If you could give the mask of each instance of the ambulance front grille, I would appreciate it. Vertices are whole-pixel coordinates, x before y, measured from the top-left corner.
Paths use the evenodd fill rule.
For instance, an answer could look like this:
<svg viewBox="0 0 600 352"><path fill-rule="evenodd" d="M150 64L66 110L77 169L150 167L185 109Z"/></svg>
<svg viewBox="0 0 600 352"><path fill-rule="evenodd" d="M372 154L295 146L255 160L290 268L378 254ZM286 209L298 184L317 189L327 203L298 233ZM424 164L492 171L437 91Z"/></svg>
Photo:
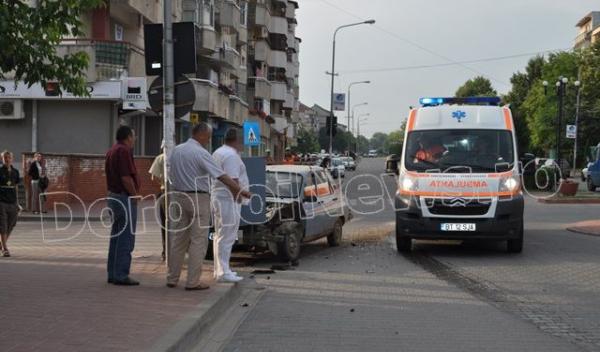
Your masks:
<svg viewBox="0 0 600 352"><path fill-rule="evenodd" d="M431 214L438 215L465 216L479 216L484 215L488 212L491 205L491 199L474 199L454 198L452 199L427 199L426 202L428 209Z"/></svg>

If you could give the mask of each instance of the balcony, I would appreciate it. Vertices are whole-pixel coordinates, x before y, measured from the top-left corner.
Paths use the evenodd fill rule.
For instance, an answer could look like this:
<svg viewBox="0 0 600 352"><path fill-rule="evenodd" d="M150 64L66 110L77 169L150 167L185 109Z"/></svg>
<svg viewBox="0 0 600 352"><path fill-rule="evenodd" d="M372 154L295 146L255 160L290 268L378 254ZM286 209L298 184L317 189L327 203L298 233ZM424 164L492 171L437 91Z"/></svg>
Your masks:
<svg viewBox="0 0 600 352"><path fill-rule="evenodd" d="M228 97L226 101L222 98L227 96L218 91L218 85L208 80L196 79L191 78L192 83L193 83L196 95L196 99L193 108L194 111L205 112L212 116L218 116L224 118L228 116L229 104Z"/></svg>
<svg viewBox="0 0 600 352"><path fill-rule="evenodd" d="M273 114L272 117L274 118L275 122L272 126L273 129L280 133L284 133L285 130L288 126L288 122L286 117L285 116Z"/></svg>
<svg viewBox="0 0 600 352"><path fill-rule="evenodd" d="M586 31L588 32L583 32L578 35L575 39L575 48L583 48L588 47L591 43L591 31Z"/></svg>
<svg viewBox="0 0 600 352"><path fill-rule="evenodd" d="M269 28L271 20L271 16L269 11L265 5L256 3L249 3L249 24L252 26L260 26L264 27Z"/></svg>
<svg viewBox="0 0 600 352"><path fill-rule="evenodd" d="M286 82L274 81L271 82L271 100L282 101L286 101L287 86Z"/></svg>
<svg viewBox="0 0 600 352"><path fill-rule="evenodd" d="M162 6L157 6L156 0L117 0L119 1L112 0L110 3L111 10L113 8L118 12L127 12L135 14L140 14L151 22L158 23L162 21L163 13Z"/></svg>
<svg viewBox="0 0 600 352"><path fill-rule="evenodd" d="M272 86L270 82L264 78L260 77L248 77L248 93L249 97L263 99L267 100L271 100ZM248 100L253 100L249 98Z"/></svg>
<svg viewBox="0 0 600 352"><path fill-rule="evenodd" d="M228 120L237 124L242 125L244 121L248 114L248 104L237 96L231 95L233 96L229 96L229 113Z"/></svg>
<svg viewBox="0 0 600 352"><path fill-rule="evenodd" d="M126 42L110 41L102 41L86 39L65 39L56 48L58 56L72 54L79 52L85 52L90 59L86 74L88 82L115 79L120 78L122 74L126 73L131 76L137 75L140 76L145 76L144 50Z"/></svg>
<svg viewBox="0 0 600 352"><path fill-rule="evenodd" d="M268 62L269 62L270 59L271 49L267 41L265 40L260 40L250 45L250 50L249 55L253 55L255 61Z"/></svg>
<svg viewBox="0 0 600 352"><path fill-rule="evenodd" d="M210 55L215 52L216 48L216 33L214 29L210 27L202 27L196 26L196 40L197 38L196 46L196 50L199 55Z"/></svg>
<svg viewBox="0 0 600 352"><path fill-rule="evenodd" d="M291 19L295 19L296 17L296 10L298 6L298 4L292 1L288 1L286 11L286 18Z"/></svg>
<svg viewBox="0 0 600 352"><path fill-rule="evenodd" d="M288 31L288 23L286 18L273 16L271 19L269 27L269 32L275 34L281 34L286 35Z"/></svg>
<svg viewBox="0 0 600 352"><path fill-rule="evenodd" d="M248 42L248 32L247 27L243 26L240 26L240 28L238 31L237 40L239 44L247 44Z"/></svg>
<svg viewBox="0 0 600 352"><path fill-rule="evenodd" d="M286 109L290 110L294 109L295 103L294 92L292 91L288 91L285 95L285 99L283 103L283 108Z"/></svg>
<svg viewBox="0 0 600 352"><path fill-rule="evenodd" d="M240 68L241 64L241 58L239 53L234 49L230 47L219 48L219 57L224 67L230 70L236 71Z"/></svg>
<svg viewBox="0 0 600 352"><path fill-rule="evenodd" d="M217 5L219 11L216 17L216 23L217 27L227 27L232 29L237 32L240 28L241 11L239 6L232 0L220 0Z"/></svg>
<svg viewBox="0 0 600 352"><path fill-rule="evenodd" d="M269 60L267 61L270 67L285 68L287 67L287 55L285 51L272 50L271 53Z"/></svg>

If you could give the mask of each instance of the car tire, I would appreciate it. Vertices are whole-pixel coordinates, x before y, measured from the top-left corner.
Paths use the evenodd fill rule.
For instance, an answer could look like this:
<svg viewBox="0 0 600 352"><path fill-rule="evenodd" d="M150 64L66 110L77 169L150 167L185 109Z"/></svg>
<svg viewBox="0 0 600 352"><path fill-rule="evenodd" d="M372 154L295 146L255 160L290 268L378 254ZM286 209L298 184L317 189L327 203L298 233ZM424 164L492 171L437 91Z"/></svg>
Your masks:
<svg viewBox="0 0 600 352"><path fill-rule="evenodd" d="M593 192L595 192L597 188L597 186L593 183L592 178L588 176L587 179L587 185L588 191Z"/></svg>
<svg viewBox="0 0 600 352"><path fill-rule="evenodd" d="M336 247L340 245L342 241L343 233L343 223L344 223L342 219L338 219L334 225L334 229L332 233L327 236L327 241L329 246L332 247Z"/></svg>
<svg viewBox="0 0 600 352"><path fill-rule="evenodd" d="M401 253L410 253L412 250L412 238L407 236L396 234L396 247L398 252Z"/></svg>
<svg viewBox="0 0 600 352"><path fill-rule="evenodd" d="M521 253L523 249L524 235L524 229L523 222L521 222L520 227L518 238L514 239L507 240L507 252L510 253Z"/></svg>
<svg viewBox="0 0 600 352"><path fill-rule="evenodd" d="M278 254L281 259L285 261L297 261L299 258L301 250L302 233L303 233L301 224L291 223L294 225L287 225L283 232L284 240L278 243Z"/></svg>

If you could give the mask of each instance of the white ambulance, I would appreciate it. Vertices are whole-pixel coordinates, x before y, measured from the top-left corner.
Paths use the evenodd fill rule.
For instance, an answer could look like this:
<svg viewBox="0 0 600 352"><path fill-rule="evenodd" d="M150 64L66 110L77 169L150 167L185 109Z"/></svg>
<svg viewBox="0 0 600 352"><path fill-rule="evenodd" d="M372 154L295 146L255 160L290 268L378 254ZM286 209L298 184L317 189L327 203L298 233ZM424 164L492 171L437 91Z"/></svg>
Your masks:
<svg viewBox="0 0 600 352"><path fill-rule="evenodd" d="M500 107L500 97L474 97L470 98L421 98L421 107L411 110L407 121L402 158L399 167L399 181L396 196L396 239L398 252L411 252L413 239L454 239L467 240L474 239L507 241L507 252L520 253L523 247L523 221L524 205L519 168L515 129L509 107Z"/></svg>

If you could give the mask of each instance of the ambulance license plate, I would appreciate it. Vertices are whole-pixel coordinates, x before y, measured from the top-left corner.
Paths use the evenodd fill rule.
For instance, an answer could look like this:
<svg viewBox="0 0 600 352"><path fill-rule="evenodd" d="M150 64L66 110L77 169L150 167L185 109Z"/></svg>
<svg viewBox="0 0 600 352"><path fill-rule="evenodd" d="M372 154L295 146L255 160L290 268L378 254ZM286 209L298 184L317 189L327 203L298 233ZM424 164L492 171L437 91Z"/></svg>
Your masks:
<svg viewBox="0 0 600 352"><path fill-rule="evenodd" d="M474 223L441 223L440 226L441 231L452 231L469 232L476 231L476 224Z"/></svg>

